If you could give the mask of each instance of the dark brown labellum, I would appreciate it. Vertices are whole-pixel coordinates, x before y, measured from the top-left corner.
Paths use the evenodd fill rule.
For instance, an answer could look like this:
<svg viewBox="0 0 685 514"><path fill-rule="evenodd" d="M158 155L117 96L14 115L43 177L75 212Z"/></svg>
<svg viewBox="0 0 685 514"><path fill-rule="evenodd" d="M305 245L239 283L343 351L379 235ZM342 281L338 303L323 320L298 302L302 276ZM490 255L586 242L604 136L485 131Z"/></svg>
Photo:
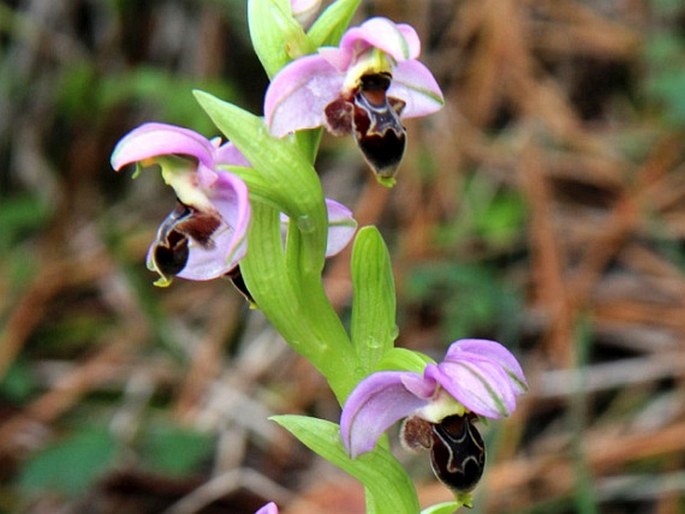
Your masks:
<svg viewBox="0 0 685 514"><path fill-rule="evenodd" d="M431 450L431 467L439 480L456 492L469 492L476 486L483 474L485 462L485 445L479 433L468 416L450 416L444 419L441 423L433 425L433 444Z"/></svg>
<svg viewBox="0 0 685 514"><path fill-rule="evenodd" d="M385 95L391 83L391 75L386 73L362 75L359 87L350 97L340 97L326 106L324 114L324 119L327 130L332 134L338 136L353 134L356 141L370 167L382 179L392 179L396 173L403 156L406 144L406 131L400 120L400 115L406 104L404 101Z"/></svg>
<svg viewBox="0 0 685 514"><path fill-rule="evenodd" d="M370 74L362 77L359 91L354 95L352 102L354 106L353 127L354 136L368 163L375 172L382 178L391 178L395 175L404 153L406 142L406 131L400 120L400 115L405 105L405 101L385 96L392 80L389 74Z"/></svg>
<svg viewBox="0 0 685 514"><path fill-rule="evenodd" d="M213 244L211 237L220 225L220 219L214 215L198 211L178 201L177 206L160 225L154 245L152 256L157 271L165 277L176 275L182 271L187 264L190 252L188 239L192 239L205 248L210 248Z"/></svg>
<svg viewBox="0 0 685 514"><path fill-rule="evenodd" d="M184 236L175 231L170 233L166 245L157 245L154 249L153 258L159 272L165 276L178 274L185 268L189 256L188 239Z"/></svg>

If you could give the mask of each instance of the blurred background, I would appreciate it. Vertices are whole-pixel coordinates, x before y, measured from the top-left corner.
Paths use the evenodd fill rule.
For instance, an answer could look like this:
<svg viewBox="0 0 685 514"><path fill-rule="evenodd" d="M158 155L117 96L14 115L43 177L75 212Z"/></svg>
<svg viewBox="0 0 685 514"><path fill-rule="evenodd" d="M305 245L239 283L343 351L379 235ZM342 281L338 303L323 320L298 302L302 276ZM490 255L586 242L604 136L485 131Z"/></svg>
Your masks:
<svg viewBox="0 0 685 514"><path fill-rule="evenodd" d="M351 206L361 224L378 224L391 250L398 292L399 345L441 357L450 342L462 337L494 338L506 344L522 361L532 387L511 419L481 427L489 449L485 478L476 492L475 513L685 513L685 4L677 0L365 0L354 23L374 14L413 24L423 39L423 58L446 93L446 108L427 119L407 122L410 144L393 191L375 184L352 140L324 136L318 165L327 195ZM272 498L288 513L363 513L362 487L310 452L266 418L275 413L303 413L337 421L340 409L321 379L224 280L196 284L178 279L169 289L156 288L143 260L158 225L174 205L173 192L151 171L132 181L130 170L115 174L108 164L113 145L130 129L151 120L185 125L210 136L218 134L192 98L191 89L202 89L261 114L267 79L248 43L245 0L3 0L0 4L0 513L251 513ZM423 507L451 497L433 478L426 457L396 450L415 478ZM345 319L350 299L348 253L328 263L325 280L330 297Z"/></svg>

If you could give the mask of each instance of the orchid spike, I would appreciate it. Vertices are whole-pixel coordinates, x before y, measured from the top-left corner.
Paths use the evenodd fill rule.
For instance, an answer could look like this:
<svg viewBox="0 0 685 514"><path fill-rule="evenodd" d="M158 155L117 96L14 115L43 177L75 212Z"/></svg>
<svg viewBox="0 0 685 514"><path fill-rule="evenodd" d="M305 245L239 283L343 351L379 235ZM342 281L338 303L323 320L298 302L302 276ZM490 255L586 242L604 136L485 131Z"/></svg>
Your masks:
<svg viewBox="0 0 685 514"><path fill-rule="evenodd" d="M502 345L494 341L479 339L462 339L451 344L443 361L438 364L428 363L422 375L406 371L383 371L372 374L360 382L347 399L343 409L340 426L343 443L348 452L353 458L373 449L380 436L394 423L409 416L415 416L433 424L439 424L449 416L481 416L489 418L499 418L507 416L516 408L516 396L527 390L527 383L521 367L513 354Z"/></svg>
<svg viewBox="0 0 685 514"><path fill-rule="evenodd" d="M111 166L118 171L127 164L136 163L141 167L159 164L165 182L173 188L179 203L160 226L156 238L150 247L147 258L148 268L160 275L157 285L165 286L171 283L173 276L194 280L209 280L223 275L236 266L246 251L245 238L250 218L250 209L247 187L240 177L218 168L222 165L249 166L248 162L231 143L220 144L219 138L211 140L189 129L161 123L147 123L129 132L116 146L111 157Z"/></svg>
<svg viewBox="0 0 685 514"><path fill-rule="evenodd" d="M367 162L383 185L392 185L405 148L406 132L401 120L430 114L440 109L444 102L442 93L435 79L427 68L416 59L420 53L420 41L415 30L409 25L395 23L385 18L377 17L368 20L360 26L349 29L343 36L338 47L326 47L319 49L318 54L302 57L290 63L273 78L265 97L264 110L266 122L272 135L279 137L300 130L324 126L334 135L353 134Z"/></svg>

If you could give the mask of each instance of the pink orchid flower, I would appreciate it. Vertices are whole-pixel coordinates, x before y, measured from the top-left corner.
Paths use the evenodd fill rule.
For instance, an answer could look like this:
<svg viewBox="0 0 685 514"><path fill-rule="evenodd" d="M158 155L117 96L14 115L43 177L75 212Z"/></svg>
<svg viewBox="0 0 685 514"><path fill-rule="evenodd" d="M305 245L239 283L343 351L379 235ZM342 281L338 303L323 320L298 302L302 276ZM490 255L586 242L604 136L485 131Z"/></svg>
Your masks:
<svg viewBox="0 0 685 514"><path fill-rule="evenodd" d="M341 433L344 445L353 458L372 449L380 436L394 423L410 415L416 415L429 422L437 423L449 415L463 415L468 412L489 418L499 418L507 416L515 409L516 402L515 397L527 390L525 377L519 364L511 352L498 342L479 339L462 339L451 344L443 361L438 364L428 364L422 375L407 371L384 371L373 373L358 384L346 401L341 418Z"/></svg>
<svg viewBox="0 0 685 514"><path fill-rule="evenodd" d="M118 171L127 164L136 163L142 166L160 165L165 182L173 188L178 200L177 206L161 224L155 240L150 247L147 259L148 268L160 275L157 285L168 285L174 276L192 280L207 280L220 277L235 267L246 251L245 238L250 218L250 210L247 185L234 174L218 169L220 165L250 166L241 153L230 143L220 144L220 138L210 140L189 129L161 123L147 123L128 133L116 146L111 158L112 167Z"/></svg>
<svg viewBox="0 0 685 514"><path fill-rule="evenodd" d="M324 126L335 135L353 134L368 163L380 178L391 183L404 153L406 132L401 119L425 116L439 110L444 102L441 90L432 74L417 58L420 53L420 42L416 31L409 25L395 23L385 18L376 17L368 20L360 26L349 29L342 37L339 47L326 47L319 49L318 53L297 59L282 69L272 80L265 97L264 110L266 122L272 135L279 137L300 130Z"/></svg>
<svg viewBox="0 0 685 514"><path fill-rule="evenodd" d="M485 462L485 445L473 423L478 417L499 418L509 415L516 407L516 396L527 390L527 383L520 365L511 352L498 342L479 339L462 339L451 344L443 361L438 364L428 364L422 375L407 371L383 371L372 374L358 384L345 403L341 418L340 428L343 445L353 458L372 450L383 433L394 423L406 417L401 434L403 443L409 448L430 450L432 467L437 477L457 493L467 493L476 485L482 474Z"/></svg>
<svg viewBox="0 0 685 514"><path fill-rule="evenodd" d="M147 123L128 133L116 146L111 158L112 167L117 171L131 163L147 166L157 164L161 167L164 180L174 189L178 200L177 206L161 224L147 255L147 267L161 276L157 284L163 286L170 284L174 276L191 280L208 280L228 275L245 295L249 295L237 282L240 278L238 264L247 252L246 234L250 218L250 209L247 186L240 178L224 169L230 165L250 167L249 163L232 143L220 144L220 138L210 140L191 130L167 124ZM355 233L357 224L348 208L334 200L326 199L329 225L326 253L327 257L337 254L349 243ZM287 230L288 218L283 214L281 221L283 231Z"/></svg>

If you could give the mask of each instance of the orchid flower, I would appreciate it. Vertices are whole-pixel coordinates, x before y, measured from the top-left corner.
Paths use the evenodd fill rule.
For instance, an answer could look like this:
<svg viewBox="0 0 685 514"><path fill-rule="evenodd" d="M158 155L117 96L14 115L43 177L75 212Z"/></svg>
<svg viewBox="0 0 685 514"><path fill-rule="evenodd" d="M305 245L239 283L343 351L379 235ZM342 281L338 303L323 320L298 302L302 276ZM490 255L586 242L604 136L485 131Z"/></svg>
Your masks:
<svg viewBox="0 0 685 514"><path fill-rule="evenodd" d="M439 110L444 102L441 90L431 73L417 58L420 53L420 42L416 31L409 25L395 23L385 18L376 17L348 30L342 37L339 47L322 47L317 54L299 58L284 67L273 79L266 93L264 107L266 122L272 135L279 137L300 130L324 126L334 135L353 134L368 163L383 184L392 184L404 152L407 133L400 119L424 116Z"/></svg>
<svg viewBox="0 0 685 514"><path fill-rule="evenodd" d="M147 257L148 268L160 275L157 285L170 285L173 276L194 280L208 280L227 275L235 279L238 264L247 251L245 237L250 217L247 187L240 178L222 168L229 165L251 166L232 143L220 144L219 138L208 140L201 135L188 129L165 124L147 123L133 130L118 143L112 155L111 162L114 169L119 170L126 165L135 162L143 166L157 163L161 166L163 179L174 189L179 203L160 226L155 240L150 246ZM332 199L326 199L329 222L328 244L326 250L327 257L337 254L349 243L356 229L356 222L348 208ZM283 215L281 221L283 231L287 230L288 218Z"/></svg>
<svg viewBox="0 0 685 514"><path fill-rule="evenodd" d="M475 482L480 476L484 462L484 446L479 434L471 424L476 417L499 418L507 416L516 408L516 396L527 390L527 383L521 367L512 353L498 342L480 339L462 339L451 344L443 361L438 364L428 363L422 375L407 371L383 371L374 373L360 382L347 399L342 412L340 427L343 444L353 458L373 449L380 436L396 421L409 417L403 429L403 438L408 446L429 448L440 461L433 466L455 468L455 454L468 453L467 458L459 458L460 465L481 464ZM473 486L473 474L465 478L460 476L460 483L467 482Z"/></svg>
<svg viewBox="0 0 685 514"><path fill-rule="evenodd" d="M230 143L220 144L220 138L210 140L189 129L161 123L147 123L128 133L116 146L111 157L111 166L118 171L127 164L136 163L140 166L159 165L165 182L173 188L178 200L177 206L162 223L148 252L147 267L161 276L156 283L163 286L170 284L173 276L194 280L209 280L223 275L235 267L246 251L245 237L250 218L250 210L247 185L234 174L218 169L220 165L250 166L241 153Z"/></svg>

